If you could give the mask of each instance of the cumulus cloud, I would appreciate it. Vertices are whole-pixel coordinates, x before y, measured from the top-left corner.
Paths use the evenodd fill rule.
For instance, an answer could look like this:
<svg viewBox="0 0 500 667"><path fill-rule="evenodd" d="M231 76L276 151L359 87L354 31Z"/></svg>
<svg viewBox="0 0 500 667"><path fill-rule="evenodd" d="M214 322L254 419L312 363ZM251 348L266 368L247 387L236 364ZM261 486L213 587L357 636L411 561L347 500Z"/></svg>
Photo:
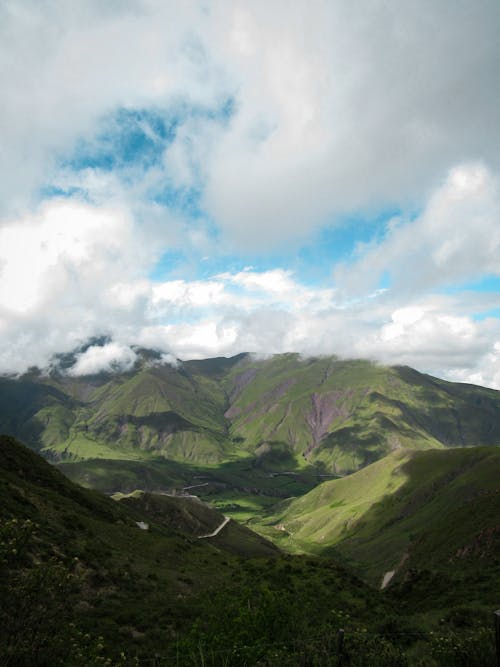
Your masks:
<svg viewBox="0 0 500 667"><path fill-rule="evenodd" d="M211 74L189 46L196 34L192 27L204 31L204 13L195 3L172 6L167 3L143 1L110 5L92 1L68 3L57 1L42 5L34 0L29 0L21 5L17 3L3 3L1 9L1 58L0 79L3 91L9 91L0 113L0 127L6 128L2 136L1 166L3 175L0 193L3 208L9 210L23 203L57 166L59 156L67 154L81 136L87 136L98 130L102 116L119 108L165 105L181 94L193 103L211 104L220 92Z"/></svg>
<svg viewBox="0 0 500 667"><path fill-rule="evenodd" d="M130 370L133 366L137 358L136 354L130 347L111 342L102 346L94 345L89 347L83 352L77 355L75 364L67 371L67 375L78 376L94 375L103 372L113 372Z"/></svg>
<svg viewBox="0 0 500 667"><path fill-rule="evenodd" d="M449 173L445 181L431 196L421 213L412 221L391 221L388 226L385 239L381 242L359 248L359 260L344 267L337 267L335 274L338 284L350 291L361 291L377 285L384 274L388 274L398 290L415 293L433 287L464 283L482 273L500 275L500 200L499 181L484 165L478 164L455 166Z"/></svg>
<svg viewBox="0 0 500 667"><path fill-rule="evenodd" d="M448 375L449 379L453 381L471 383L500 389L500 341L496 341L488 353L479 358L476 362L471 373L471 368L461 368L460 366L451 370Z"/></svg>
<svg viewBox="0 0 500 667"><path fill-rule="evenodd" d="M387 318L387 322L369 335L356 346L361 357L373 357L395 364L413 364L418 359L418 365L425 368L434 367L438 364L443 368L450 367L466 359L470 361L487 348L488 342L481 334L481 327L469 317L450 314L442 308L437 309L431 299L426 303L419 303L394 310Z"/></svg>
<svg viewBox="0 0 500 667"><path fill-rule="evenodd" d="M32 365L44 365L53 353L70 351L91 336L100 335L114 329L118 323L130 321L144 306L144 302L127 300L123 293L127 291L122 282L124 276L128 276L129 289L139 294L142 284L139 279L152 250L135 228L126 211L116 208L97 208L79 201L53 200L34 213L6 223L0 230L0 370L14 372ZM116 297L122 287L121 300Z"/></svg>
<svg viewBox="0 0 500 667"><path fill-rule="evenodd" d="M497 305L496 295L466 291L449 294L408 295L403 278L399 281L402 287L362 293L355 298L338 288L306 286L289 269L253 270L219 273L206 280L150 280L144 271L149 253L139 231L123 211L96 207L77 201L57 200L43 206L36 214L0 228L0 369L5 372L21 372L31 365L48 366L52 355L73 350L93 335L106 334L113 339L102 347L95 345L80 353L70 373L79 375L130 368L137 357L133 346L151 347L163 352L162 362L175 363L175 358L196 358L249 351L264 354L297 351L307 354L338 354L348 357L366 357L390 363L405 363L436 374L459 379L476 379L495 387L498 383L498 345L500 329L497 318L475 318L476 313L487 313ZM406 227L394 226L379 247L372 247L353 269L356 274L372 273L375 260L379 271L408 263L413 246L409 241L416 231L427 251L420 259L423 271L430 276L425 285L440 285L433 257L440 256L441 235L433 235L429 219L440 224L434 213L439 212L453 231L447 203L462 200L476 224L461 229L472 236L463 240L471 246L481 220L491 223L489 216L474 216L477 206L494 200L487 175L481 170L468 180L465 173L456 171L433 196L422 215ZM490 245L479 242L481 262L486 265Z"/></svg>
<svg viewBox="0 0 500 667"><path fill-rule="evenodd" d="M336 354L347 357L366 357L390 363L408 364L429 372L454 379L478 379L491 386L498 386L498 346L500 327L496 318L474 319L473 312L488 311L496 302L494 296L465 293L417 296L401 304L398 294L389 290L346 300L338 290L305 286L288 270L228 272L216 275L206 282L181 280L155 282L145 277L124 282L121 264L127 257L113 257L106 266L99 267L99 247L92 249L97 259L93 275L93 263L80 246L70 254L74 238L70 237L66 251L73 258L71 280L62 273L59 262L53 266L57 280L51 276L49 263L40 273L42 289L31 295L22 312L4 310L0 338L2 345L1 369L19 373L32 363L47 367L53 354L74 349L90 336L104 331L112 340L101 347L94 345L79 355L70 373L79 375L130 368L136 359L135 345L164 352L160 362L175 363L175 359L197 358L248 351L264 354L297 351L305 355ZM81 296L81 281L88 281L89 289L85 301ZM66 280L63 292L58 292L59 280ZM27 271L20 252L16 258Z"/></svg>
<svg viewBox="0 0 500 667"><path fill-rule="evenodd" d="M351 6L341 2L316 4L311 12L310 4L269 3L235 3L220 22L220 48L240 85L238 89L238 113L218 141L207 163L206 205L223 228L242 242L258 244L263 240L276 242L309 229L315 223L342 211L391 202L416 201L449 165L480 156L498 167L498 137L493 137L499 99L496 78L500 58L497 44L500 10L493 2L481 2L471 11L470 5L401 2L395 5L367 2Z"/></svg>
<svg viewBox="0 0 500 667"><path fill-rule="evenodd" d="M98 2L7 3L2 6L1 81L5 95L0 126L8 129L2 137L2 205L8 209L22 201L52 174L57 178L58 160L80 137L100 132L99 120L119 108L153 109L159 115L184 110L172 144L165 146L164 167L157 176L202 189L202 202L225 235L238 243L261 246L299 236L337 212L420 197L450 164L481 157L498 168L499 140L496 128L500 95L497 79L500 60L497 38L500 25L500 8L494 0L474 4L401 2L394 6L366 1L351 8L343 2L317 3L216 2L208 7L196 2L173 6L159 1L143 1L108 6ZM228 99L233 101L225 123L216 113Z"/></svg>
<svg viewBox="0 0 500 667"><path fill-rule="evenodd" d="M91 207L84 204L59 200L46 205L36 214L3 226L0 230L0 252L1 262L0 305L5 311L20 315L25 312L48 307L51 301L62 299L67 292L78 291L83 296L89 297L93 287L100 289L115 262L124 263L132 242L131 223L124 212Z"/></svg>

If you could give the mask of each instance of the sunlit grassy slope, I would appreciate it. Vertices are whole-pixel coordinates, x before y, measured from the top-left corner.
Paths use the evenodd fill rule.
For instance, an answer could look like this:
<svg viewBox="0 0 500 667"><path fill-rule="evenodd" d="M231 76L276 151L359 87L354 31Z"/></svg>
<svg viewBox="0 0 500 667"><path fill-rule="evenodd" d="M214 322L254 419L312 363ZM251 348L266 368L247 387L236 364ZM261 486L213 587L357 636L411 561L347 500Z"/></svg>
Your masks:
<svg viewBox="0 0 500 667"><path fill-rule="evenodd" d="M281 536L280 542L288 542L291 549L311 549L319 550L336 543L347 536L372 506L386 496L392 494L403 485L407 478L402 465L411 458L411 452L402 450L393 453L357 472L340 479L324 482L303 496L285 501L271 509L272 514L261 524L271 526L277 536Z"/></svg>
<svg viewBox="0 0 500 667"><path fill-rule="evenodd" d="M325 482L301 498L288 501L272 509L270 514L260 525L265 535L273 532L279 536L278 543L296 550L308 550L319 553L336 553L349 562L359 574L376 584L385 572L395 570L392 582L403 582L413 570L441 570L447 572L485 572L489 581L498 573L500 549L500 450L485 447L424 451L399 451L343 479Z"/></svg>

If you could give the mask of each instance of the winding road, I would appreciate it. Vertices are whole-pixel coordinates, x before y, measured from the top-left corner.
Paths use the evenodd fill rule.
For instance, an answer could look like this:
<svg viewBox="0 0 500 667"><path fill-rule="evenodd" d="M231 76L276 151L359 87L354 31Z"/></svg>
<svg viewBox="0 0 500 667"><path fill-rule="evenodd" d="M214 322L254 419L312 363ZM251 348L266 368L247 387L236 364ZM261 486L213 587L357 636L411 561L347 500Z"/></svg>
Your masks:
<svg viewBox="0 0 500 667"><path fill-rule="evenodd" d="M207 538L214 537L219 533L230 520L230 517L224 517L224 519L222 523L211 533L206 535L198 536L198 539L203 539Z"/></svg>

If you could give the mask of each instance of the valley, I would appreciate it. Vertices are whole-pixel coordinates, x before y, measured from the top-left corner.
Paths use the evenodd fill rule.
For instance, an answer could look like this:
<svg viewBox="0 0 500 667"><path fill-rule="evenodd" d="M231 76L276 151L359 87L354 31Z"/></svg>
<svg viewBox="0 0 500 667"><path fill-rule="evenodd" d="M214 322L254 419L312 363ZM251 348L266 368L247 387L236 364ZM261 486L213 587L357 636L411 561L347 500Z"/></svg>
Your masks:
<svg viewBox="0 0 500 667"><path fill-rule="evenodd" d="M9 521L36 522L26 561L12 565L14 592L28 570L54 560L75 581L78 612L71 622L103 640L113 664L122 664L112 638L120 635L126 661L157 652L160 633L170 653L175 643L184 656L179 664L198 664L194 646L201 645L214 656L232 646L240 647L231 664L265 665L300 664L301 653L315 655L316 664L329 664L325 637L350 627L352 664L358 664L435 665L482 664L493 658L492 610L500 605L500 392L478 386L449 383L405 367L386 367L366 361L325 357L304 359L293 353L258 359L249 355L165 364L153 350L139 350L136 366L130 371L75 377L69 372L74 360L67 354L46 374L34 369L22 377L0 378L1 481L3 530L18 535ZM291 637L299 635L323 646L317 654L311 644L290 649ZM287 632L275 624L283 613L290 620ZM275 660L260 642L264 638L277 651ZM453 637L455 654L445 638ZM371 641L359 640L363 631ZM278 637L286 649L277 649Z"/></svg>

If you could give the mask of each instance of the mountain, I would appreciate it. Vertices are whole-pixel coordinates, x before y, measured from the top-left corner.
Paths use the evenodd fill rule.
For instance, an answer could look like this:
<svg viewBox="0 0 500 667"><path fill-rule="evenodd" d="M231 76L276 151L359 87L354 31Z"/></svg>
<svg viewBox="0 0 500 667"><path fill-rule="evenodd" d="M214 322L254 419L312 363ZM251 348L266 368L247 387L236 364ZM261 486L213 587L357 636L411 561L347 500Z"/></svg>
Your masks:
<svg viewBox="0 0 500 667"><path fill-rule="evenodd" d="M354 471L397 449L492 445L500 444L500 392L475 386L446 382L404 367L385 367L365 361L341 360L331 357L301 359L297 354L285 354L259 360L250 355L166 364L153 351L141 350L135 368L128 372L104 373L94 376L72 377L64 366L46 376L34 371L20 378L2 378L0 382L0 430L24 439L32 448L55 460L105 459L146 461L159 457L179 462L210 465L247 456L281 470L311 463L324 473L339 474Z"/></svg>
<svg viewBox="0 0 500 667"><path fill-rule="evenodd" d="M222 390L217 384L202 376L193 377L182 368L177 369L167 364L158 365L144 354L141 363L133 372L80 377L74 378L61 372L54 372L48 376L30 375L16 380L4 378L0 386L0 411L3 430L23 437L32 448L41 450L50 457L74 459L97 458L137 460L150 458L151 454L168 454L169 458L205 462L216 462L228 456L225 447L229 442L223 415L225 398Z"/></svg>
<svg viewBox="0 0 500 667"><path fill-rule="evenodd" d="M248 448L279 443L327 471L340 473L351 472L401 448L425 448L500 444L500 392L473 386L446 382L404 367L386 367L359 360L344 361L333 358L301 359L296 355L278 355L266 361L253 361L249 359L233 368L225 381L231 404L225 415L231 420L231 432L243 438Z"/></svg>
<svg viewBox="0 0 500 667"><path fill-rule="evenodd" d="M336 654L331 639L346 629L346 650L351 664L390 665L489 665L492 659L491 609L498 607L500 478L500 392L479 387L450 383L404 368L330 358L304 359L292 354L257 360L248 355L167 365L153 352L141 351L134 370L74 378L67 371L73 361L45 376L34 369L23 377L0 379L0 428L22 437L69 476L111 495L113 499L72 483L53 466L9 436L0 436L0 644L8 649L7 664L31 664L34 644L41 653L35 664L94 664L101 650L118 666L121 654L147 660L158 651L181 664L321 664ZM69 662L67 646L76 646L83 657ZM297 555L282 555L272 543ZM193 492L212 507L185 495ZM244 527L224 515L247 522Z"/></svg>
<svg viewBox="0 0 500 667"><path fill-rule="evenodd" d="M98 492L74 484L53 466L9 436L0 436L0 516L4 519L28 520L37 524L40 544L44 544L44 557L51 553L63 558L70 552L77 552L82 560L89 560L97 564L99 557L111 550L117 552L124 549L123 543L144 542L143 531L138 530L138 523L148 524L146 540L163 538L175 544L174 552L187 552L189 544L204 545L196 540L212 532L225 521L224 516L190 496L170 497L136 492L127 496L119 494L114 500ZM213 538L207 546L217 545L218 549L245 556L270 557L278 555L279 551L275 546L243 526L230 522L225 530ZM95 538L99 553L89 553L88 537ZM119 560L126 558L124 553Z"/></svg>
<svg viewBox="0 0 500 667"><path fill-rule="evenodd" d="M198 486L197 495L240 522L254 518L281 499L303 495L325 480L350 474L397 451L500 445L500 392L476 386L447 382L405 367L387 367L361 360L342 360L334 357L302 358L296 354L282 354L259 360L247 354L167 364L157 351L139 349L133 369L76 377L70 373L77 356L68 354L56 360L49 374L34 369L20 378L0 378L0 431L17 437L56 464L75 482L107 492L158 491L178 492L186 487ZM93 341L94 346L106 341Z"/></svg>

